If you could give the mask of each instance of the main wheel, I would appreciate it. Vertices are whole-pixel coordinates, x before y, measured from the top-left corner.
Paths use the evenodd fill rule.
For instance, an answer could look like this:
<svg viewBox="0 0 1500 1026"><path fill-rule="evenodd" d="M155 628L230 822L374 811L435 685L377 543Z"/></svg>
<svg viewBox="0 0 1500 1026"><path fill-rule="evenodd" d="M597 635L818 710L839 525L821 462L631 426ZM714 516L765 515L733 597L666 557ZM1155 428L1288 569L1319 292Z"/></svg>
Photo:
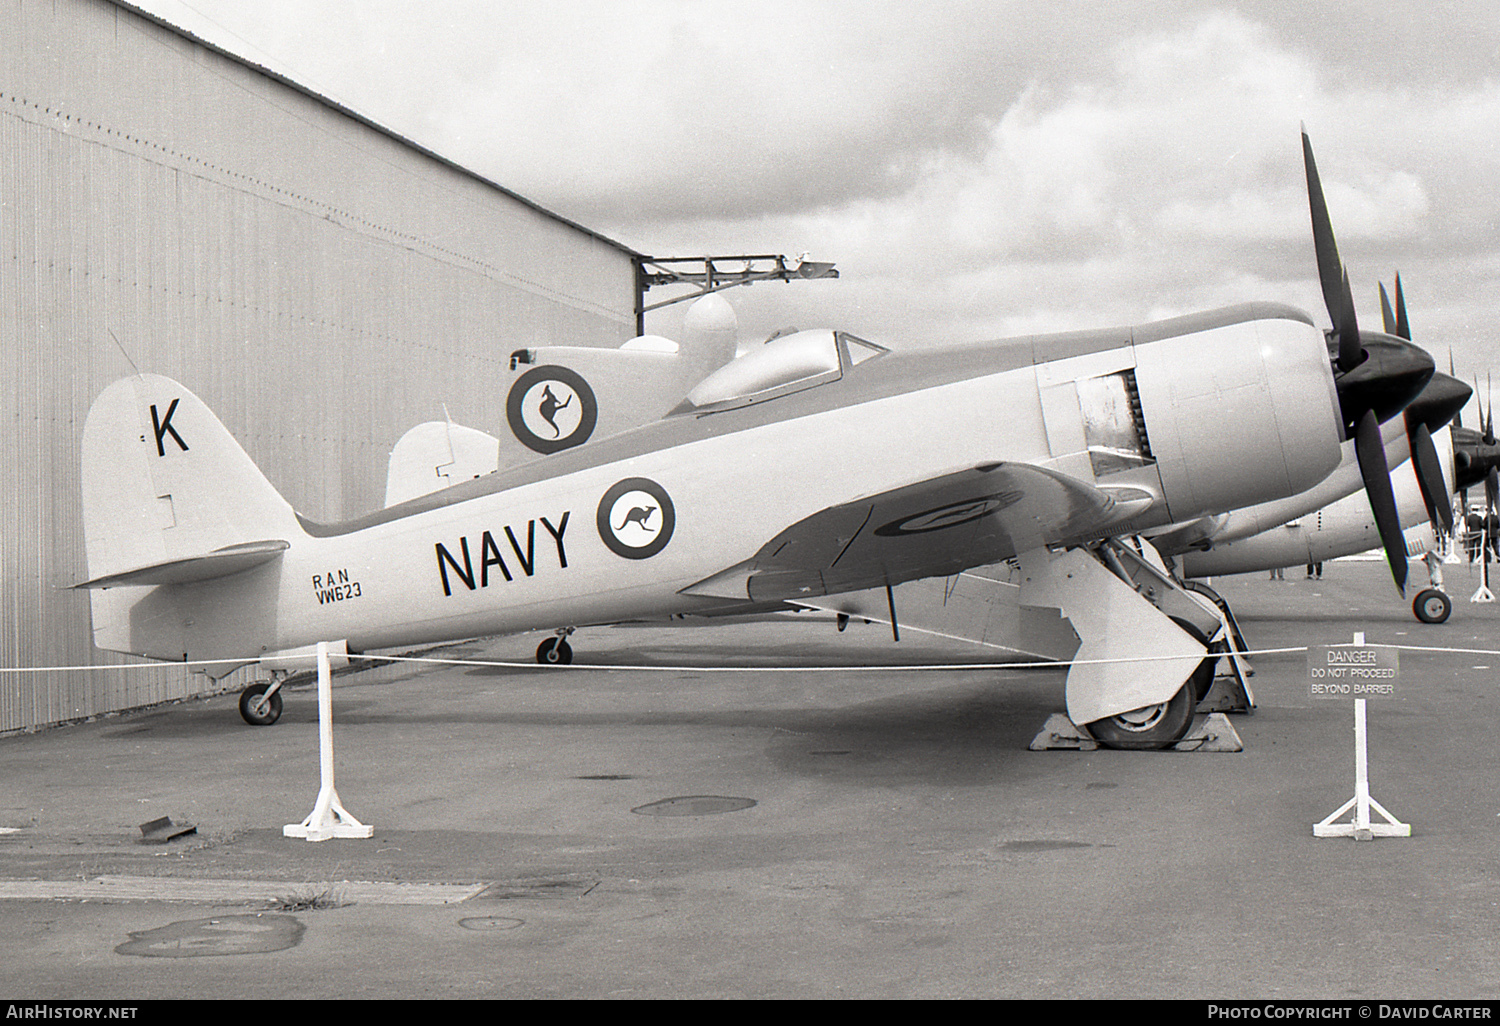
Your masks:
<svg viewBox="0 0 1500 1026"><path fill-rule="evenodd" d="M271 682L261 681L252 684L243 689L239 698L239 710L243 719L250 725L267 726L275 723L281 716L283 705L279 690L267 699L262 697L271 686Z"/></svg>
<svg viewBox="0 0 1500 1026"><path fill-rule="evenodd" d="M565 665L571 663L573 654L571 647L563 637L553 637L544 640L539 646L536 653L536 661L541 664L548 664Z"/></svg>
<svg viewBox="0 0 1500 1026"><path fill-rule="evenodd" d="M1132 750L1159 749L1168 747L1182 738L1191 724L1196 704L1193 694L1193 685L1190 680L1167 701L1092 722L1086 725L1091 734L1102 744L1110 748Z"/></svg>
<svg viewBox="0 0 1500 1026"><path fill-rule="evenodd" d="M1439 624L1445 622L1451 614L1452 604L1450 599L1444 592L1430 588L1418 593L1413 604L1413 612L1422 623Z"/></svg>

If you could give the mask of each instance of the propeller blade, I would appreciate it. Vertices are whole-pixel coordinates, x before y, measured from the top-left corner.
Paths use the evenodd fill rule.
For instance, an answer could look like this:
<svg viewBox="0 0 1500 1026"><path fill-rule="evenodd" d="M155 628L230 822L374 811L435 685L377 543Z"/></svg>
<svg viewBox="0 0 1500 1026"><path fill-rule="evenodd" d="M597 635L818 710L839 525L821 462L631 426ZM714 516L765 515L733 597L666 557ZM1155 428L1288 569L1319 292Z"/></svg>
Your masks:
<svg viewBox="0 0 1500 1026"><path fill-rule="evenodd" d="M1491 467L1485 479L1487 515L1494 513L1497 503L1497 499L1500 499L1500 470Z"/></svg>
<svg viewBox="0 0 1500 1026"><path fill-rule="evenodd" d="M1396 319L1383 283L1379 283L1379 291L1381 304L1383 329L1386 334L1396 335Z"/></svg>
<svg viewBox="0 0 1500 1026"><path fill-rule="evenodd" d="M1407 556L1405 540L1401 530L1378 420L1373 411L1366 411L1359 423L1355 437L1355 450L1365 488L1394 582L1404 598L1407 572Z"/></svg>
<svg viewBox="0 0 1500 1026"><path fill-rule="evenodd" d="M1304 127L1302 138L1312 226L1321 287L1338 343L1337 367L1346 373L1359 364L1363 358L1356 316L1347 276L1340 259L1309 137Z"/></svg>
<svg viewBox="0 0 1500 1026"><path fill-rule="evenodd" d="M1400 276L1398 272L1395 279L1396 297L1396 312L1397 320L1395 334L1399 337L1411 341L1411 334Z"/></svg>
<svg viewBox="0 0 1500 1026"><path fill-rule="evenodd" d="M1496 444L1493 428L1493 402L1490 387L1490 376L1487 371L1486 390L1486 409L1482 411L1483 423L1483 435L1486 445L1492 445Z"/></svg>
<svg viewBox="0 0 1500 1026"><path fill-rule="evenodd" d="M1440 459L1426 424L1419 422L1410 437L1412 459L1418 482L1433 526L1451 534L1454 528L1451 503L1443 477Z"/></svg>
<svg viewBox="0 0 1500 1026"><path fill-rule="evenodd" d="M1462 428L1461 415L1461 409L1455 412L1452 423L1455 428ZM1451 346L1450 349L1449 358L1450 366L1449 377L1455 377L1454 361Z"/></svg>
<svg viewBox="0 0 1500 1026"><path fill-rule="evenodd" d="M1477 373L1476 372L1474 391L1476 399L1476 411L1479 422L1478 429L1482 440L1485 434L1484 419L1484 403L1479 393Z"/></svg>

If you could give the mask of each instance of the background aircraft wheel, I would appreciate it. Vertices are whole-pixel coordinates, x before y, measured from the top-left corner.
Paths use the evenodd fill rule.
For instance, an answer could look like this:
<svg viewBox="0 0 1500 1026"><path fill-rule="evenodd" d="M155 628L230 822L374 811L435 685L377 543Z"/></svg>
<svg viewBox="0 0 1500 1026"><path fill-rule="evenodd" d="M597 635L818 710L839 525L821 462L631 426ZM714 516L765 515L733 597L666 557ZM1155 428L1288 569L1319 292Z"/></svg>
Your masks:
<svg viewBox="0 0 1500 1026"><path fill-rule="evenodd" d="M266 726L276 723L282 712L283 704L279 690L263 703L260 698L270 688L271 682L261 681L250 685L243 689L239 698L239 710L243 719L250 725Z"/></svg>
<svg viewBox="0 0 1500 1026"><path fill-rule="evenodd" d="M1208 636L1194 624L1185 619L1173 616L1172 621L1202 645L1209 649L1210 655L1201 662L1188 679L1187 684L1192 687L1195 705L1206 697L1213 685L1218 657L1216 653L1224 652L1222 645L1210 645Z"/></svg>
<svg viewBox="0 0 1500 1026"><path fill-rule="evenodd" d="M1413 605L1413 612L1420 621L1431 624L1437 624L1445 622L1451 614L1452 604L1450 598L1444 593L1436 589L1425 589L1416 596Z"/></svg>
<svg viewBox="0 0 1500 1026"><path fill-rule="evenodd" d="M544 640L539 646L536 653L536 661L541 664L570 664L572 660L572 649L564 638L554 637Z"/></svg>
<svg viewBox="0 0 1500 1026"><path fill-rule="evenodd" d="M1168 701L1086 724L1091 734L1102 744L1110 748L1136 750L1165 748L1181 739L1191 724L1196 704L1191 681L1186 684Z"/></svg>

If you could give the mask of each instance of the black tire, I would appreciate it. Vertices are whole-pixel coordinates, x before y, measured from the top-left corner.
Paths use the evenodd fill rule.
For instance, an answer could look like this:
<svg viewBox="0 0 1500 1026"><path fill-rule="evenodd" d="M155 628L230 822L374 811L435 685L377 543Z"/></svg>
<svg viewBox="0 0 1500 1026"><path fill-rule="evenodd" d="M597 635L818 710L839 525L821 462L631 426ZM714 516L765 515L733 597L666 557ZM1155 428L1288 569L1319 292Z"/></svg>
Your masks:
<svg viewBox="0 0 1500 1026"><path fill-rule="evenodd" d="M1170 618L1184 631L1209 650L1209 654L1192 673L1187 682L1193 689L1194 701L1195 706L1207 696L1213 685L1218 657L1223 650L1220 646L1210 645L1208 636L1194 624L1185 619L1174 616Z"/></svg>
<svg viewBox="0 0 1500 1026"><path fill-rule="evenodd" d="M1413 612L1419 621L1430 624L1439 624L1445 622L1451 614L1452 608L1451 600L1444 592L1430 588L1419 592L1413 603Z"/></svg>
<svg viewBox="0 0 1500 1026"><path fill-rule="evenodd" d="M1181 688L1166 702L1092 722L1086 725L1093 737L1106 747L1127 750L1149 750L1166 748L1180 740L1186 733L1193 720L1196 705L1191 681Z"/></svg>
<svg viewBox="0 0 1500 1026"><path fill-rule="evenodd" d="M239 711L246 723L256 726L268 726L276 723L282 713L283 703L279 690L270 696L263 712L258 712L253 706L258 700L271 686L271 682L261 681L252 684L243 689L239 698Z"/></svg>
<svg viewBox="0 0 1500 1026"><path fill-rule="evenodd" d="M559 637L545 639L539 646L536 653L536 660L539 664L550 665L566 665L572 662L572 650L566 639Z"/></svg>

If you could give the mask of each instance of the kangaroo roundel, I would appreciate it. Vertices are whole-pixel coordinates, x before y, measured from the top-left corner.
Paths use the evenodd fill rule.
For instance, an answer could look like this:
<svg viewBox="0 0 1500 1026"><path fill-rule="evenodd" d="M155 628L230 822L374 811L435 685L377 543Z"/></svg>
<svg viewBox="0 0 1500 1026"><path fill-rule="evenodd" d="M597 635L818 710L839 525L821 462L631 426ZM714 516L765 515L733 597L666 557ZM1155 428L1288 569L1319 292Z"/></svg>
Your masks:
<svg viewBox="0 0 1500 1026"><path fill-rule="evenodd" d="M543 366L531 369L516 380L507 397L507 420L516 438L533 451L548 454L582 444L590 437L597 423L598 410L596 397L584 377L567 368L558 366Z"/></svg>
<svg viewBox="0 0 1500 1026"><path fill-rule="evenodd" d="M645 559L662 551L668 543L675 527L675 508L665 489L655 482L644 478L627 478L612 486L600 501L595 519L601 539L616 554L628 559Z"/></svg>

